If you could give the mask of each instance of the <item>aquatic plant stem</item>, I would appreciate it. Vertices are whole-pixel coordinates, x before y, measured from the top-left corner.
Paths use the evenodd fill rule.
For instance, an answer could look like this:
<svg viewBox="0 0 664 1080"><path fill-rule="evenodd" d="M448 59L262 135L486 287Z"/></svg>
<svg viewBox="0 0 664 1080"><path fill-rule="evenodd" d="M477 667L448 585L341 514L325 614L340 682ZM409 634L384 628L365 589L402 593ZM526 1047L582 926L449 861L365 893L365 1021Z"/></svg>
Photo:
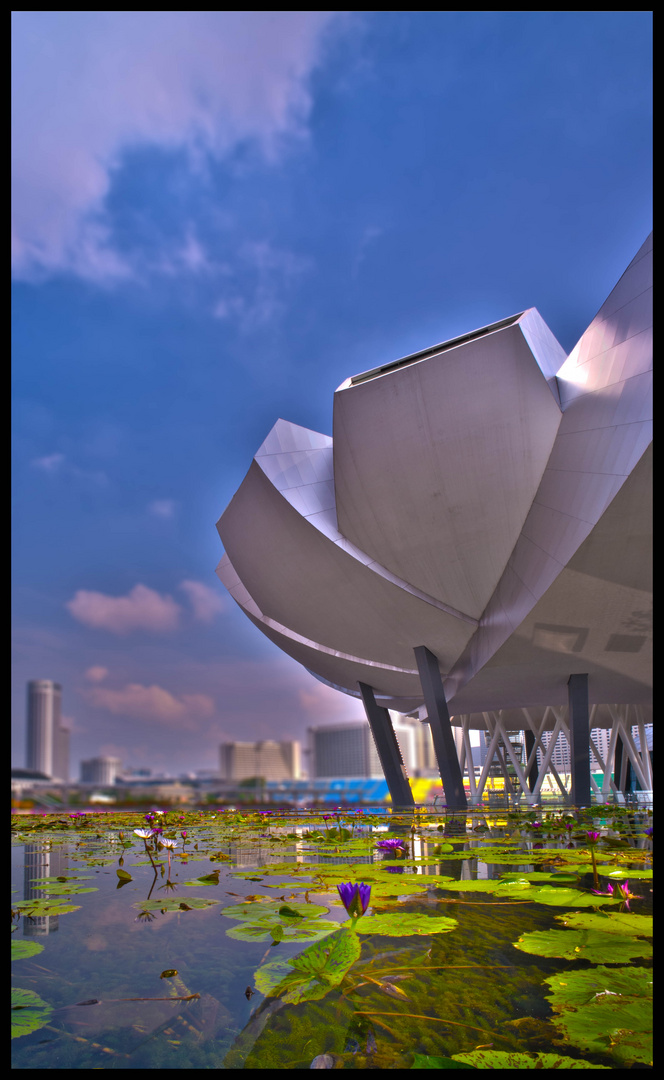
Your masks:
<svg viewBox="0 0 664 1080"><path fill-rule="evenodd" d="M596 862L594 848L592 845L590 849L593 871L594 886L599 889L599 879Z"/></svg>
<svg viewBox="0 0 664 1080"><path fill-rule="evenodd" d="M499 1035L493 1032L472 1025L464 1024L446 1019L428 1016L421 1014L398 1013L368 1010L356 1010L354 1015L383 1016L390 1016L397 1020L401 1018L408 1018L428 1020L445 1024L467 1028L495 1038L502 1038L507 1041L511 1041L508 1037Z"/></svg>

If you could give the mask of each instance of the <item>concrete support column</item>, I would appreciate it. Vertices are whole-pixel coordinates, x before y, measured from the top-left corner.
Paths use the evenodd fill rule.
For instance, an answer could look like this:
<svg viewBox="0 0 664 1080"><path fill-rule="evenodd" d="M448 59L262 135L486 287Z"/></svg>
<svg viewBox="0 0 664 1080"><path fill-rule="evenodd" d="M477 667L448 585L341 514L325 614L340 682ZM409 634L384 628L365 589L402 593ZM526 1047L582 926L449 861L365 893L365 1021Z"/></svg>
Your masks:
<svg viewBox="0 0 664 1080"><path fill-rule="evenodd" d="M467 801L453 733L437 658L426 646L414 647L415 656L426 706L438 765L445 795L446 806L452 809L467 810Z"/></svg>
<svg viewBox="0 0 664 1080"><path fill-rule="evenodd" d="M414 808L414 801L401 753L392 725L388 710L378 705L372 687L359 681L359 686L367 718L391 797L393 808Z"/></svg>
<svg viewBox="0 0 664 1080"><path fill-rule="evenodd" d="M588 682L588 674L573 674L568 681L569 722L570 738L571 774L571 800L573 805L578 807L591 806L590 789L590 740Z"/></svg>

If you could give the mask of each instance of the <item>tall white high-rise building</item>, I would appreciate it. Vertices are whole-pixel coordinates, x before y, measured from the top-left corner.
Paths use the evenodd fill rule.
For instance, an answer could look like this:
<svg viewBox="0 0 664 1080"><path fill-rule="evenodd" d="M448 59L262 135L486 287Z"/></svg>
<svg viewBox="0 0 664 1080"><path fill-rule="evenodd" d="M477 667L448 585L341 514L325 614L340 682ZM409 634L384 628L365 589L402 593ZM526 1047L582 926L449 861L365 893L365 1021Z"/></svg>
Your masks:
<svg viewBox="0 0 664 1080"><path fill-rule="evenodd" d="M114 784L117 774L122 770L122 763L120 759L112 756L102 756L81 761L80 765L81 775L81 782L108 785Z"/></svg>
<svg viewBox="0 0 664 1080"><path fill-rule="evenodd" d="M220 771L222 779L241 780L261 777L266 780L298 779L301 775L300 756L300 743L296 741L282 741L265 740L254 742L236 742L221 744L220 749Z"/></svg>
<svg viewBox="0 0 664 1080"><path fill-rule="evenodd" d="M67 776L60 776L61 771L68 773L68 765L64 759L68 752L68 733L63 737L61 726L61 685L50 680L33 680L27 684L27 739L26 766L52 777L56 776L60 779L67 779Z"/></svg>

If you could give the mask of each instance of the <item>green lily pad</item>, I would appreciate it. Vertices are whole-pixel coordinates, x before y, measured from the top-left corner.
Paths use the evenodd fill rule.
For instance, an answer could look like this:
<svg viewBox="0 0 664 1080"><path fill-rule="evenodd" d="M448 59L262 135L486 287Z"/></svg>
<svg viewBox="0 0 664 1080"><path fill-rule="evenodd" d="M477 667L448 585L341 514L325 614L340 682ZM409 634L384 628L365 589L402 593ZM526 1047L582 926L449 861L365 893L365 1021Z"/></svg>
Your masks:
<svg viewBox="0 0 664 1080"><path fill-rule="evenodd" d="M44 946L36 942L23 939L11 940L11 961L23 959L37 954L43 950Z"/></svg>
<svg viewBox="0 0 664 1080"><path fill-rule="evenodd" d="M331 920L313 919L284 920L280 922L275 919L271 923L267 920L255 923L249 923L243 922L226 930L226 934L231 938L244 941L267 941L274 937L273 930L277 927L282 928L282 936L280 940L290 943L318 941L339 929L339 924Z"/></svg>
<svg viewBox="0 0 664 1080"><path fill-rule="evenodd" d="M281 996L285 1002L290 1003L320 999L341 983L348 970L360 955L360 942L353 930L346 928L338 929L319 943L311 946L298 956L289 961L277 961L264 965L255 973L255 987L267 996Z"/></svg>
<svg viewBox="0 0 664 1080"><path fill-rule="evenodd" d="M652 1001L644 998L630 998L624 995L605 992L590 1003L573 1010L566 1010L559 1016L554 1016L551 1021L556 1027L566 1042L592 1052L610 1052L617 1060L625 1065L637 1062L652 1064L653 1056L653 1014Z"/></svg>
<svg viewBox="0 0 664 1080"><path fill-rule="evenodd" d="M211 899L187 896L186 900L170 897L165 897L162 899L153 899L135 903L132 906L142 911L157 911L164 910L168 912L190 909L200 909L212 906L217 905L220 901ZM186 903L186 907L182 906Z"/></svg>
<svg viewBox="0 0 664 1080"><path fill-rule="evenodd" d="M232 905L221 910L220 914L233 919L258 923L262 921L275 921L278 917L299 919L303 917L310 919L316 918L329 911L326 906L297 901L285 905L276 901L243 903ZM286 906L295 913L294 917L283 912Z"/></svg>
<svg viewBox="0 0 664 1080"><path fill-rule="evenodd" d="M584 959L596 963L606 962L625 963L636 957L647 957L652 955L652 946L647 942L631 937L614 934L609 935L597 930L555 930L535 931L521 935L513 945L521 951L543 956L556 957L567 959Z"/></svg>
<svg viewBox="0 0 664 1080"><path fill-rule="evenodd" d="M653 916L637 914L629 912L569 912L562 915L555 915L556 920L573 929L585 929L600 930L604 933L638 937L651 937L653 933Z"/></svg>
<svg viewBox="0 0 664 1080"><path fill-rule="evenodd" d="M457 928L458 924L456 919L443 916L431 916L426 914L398 912L386 913L363 917L356 923L356 932L363 934L375 934L384 936L397 937L415 935L426 935L449 932Z"/></svg>
<svg viewBox="0 0 664 1080"><path fill-rule="evenodd" d="M502 874L500 880L504 882L520 880L526 880L530 882L576 882L579 876L578 873L571 871L562 871L552 872L536 871L534 872L516 874L506 873Z"/></svg>
<svg viewBox="0 0 664 1080"><path fill-rule="evenodd" d="M630 966L617 968L600 966L581 971L571 971L548 977L544 981L551 989L551 993L545 997L556 1011L562 1011L567 1007L576 1007L593 1002L599 995L618 995L633 999L645 999L652 998L653 990L653 975L652 970Z"/></svg>
<svg viewBox="0 0 664 1080"><path fill-rule="evenodd" d="M510 895L529 891L528 899L532 899L530 893L532 889L531 885L525 876L516 876L510 880L496 879L480 879L456 881L441 884L441 888L450 891L460 892L495 893L502 895Z"/></svg>
<svg viewBox="0 0 664 1080"><path fill-rule="evenodd" d="M47 894L43 899L47 899L52 896L68 895L98 891L97 887L84 886L73 883L59 883L55 882L50 884L44 884L39 886L39 892Z"/></svg>
<svg viewBox="0 0 664 1080"><path fill-rule="evenodd" d="M542 1053L519 1053L491 1050L476 1050L454 1055L452 1060L469 1064L481 1069L534 1069L611 1068L608 1066L596 1065L588 1062L556 1054Z"/></svg>
<svg viewBox="0 0 664 1080"><path fill-rule="evenodd" d="M219 871L216 871L210 874L202 876L196 879L193 879L182 883L188 887L211 886L215 886L219 885Z"/></svg>
<svg viewBox="0 0 664 1080"><path fill-rule="evenodd" d="M33 991L13 988L11 992L11 1038L23 1036L42 1027L49 1022L53 1009Z"/></svg>
<svg viewBox="0 0 664 1080"><path fill-rule="evenodd" d="M552 906L574 907L579 906L596 907L621 903L620 898L615 899L610 896L598 895L589 892L562 887L544 885L533 889L528 898L536 902Z"/></svg>
<svg viewBox="0 0 664 1080"><path fill-rule="evenodd" d="M14 909L20 911L25 915L32 917L40 917L64 914L72 911L79 910L79 906L63 904L56 900L52 900L48 898L36 898L32 900L21 901L13 905Z"/></svg>
<svg viewBox="0 0 664 1080"><path fill-rule="evenodd" d="M640 869L622 868L613 870L607 873L603 868L602 874L615 879L632 878L636 880L650 880L653 876L653 872L652 868L646 869Z"/></svg>

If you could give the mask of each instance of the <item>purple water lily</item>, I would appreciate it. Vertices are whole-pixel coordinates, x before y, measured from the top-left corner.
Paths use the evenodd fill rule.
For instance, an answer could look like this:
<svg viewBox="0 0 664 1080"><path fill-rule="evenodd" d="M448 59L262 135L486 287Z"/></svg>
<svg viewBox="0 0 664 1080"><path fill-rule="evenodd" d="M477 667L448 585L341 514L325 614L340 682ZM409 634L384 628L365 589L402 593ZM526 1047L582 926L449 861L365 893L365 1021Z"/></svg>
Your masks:
<svg viewBox="0 0 664 1080"><path fill-rule="evenodd" d="M588 831L587 833L588 839L590 843L596 843L600 838L600 833L593 831Z"/></svg>
<svg viewBox="0 0 664 1080"><path fill-rule="evenodd" d="M364 883L354 883L350 882L336 886L341 900L347 912L354 920L365 914L370 901L371 886Z"/></svg>
<svg viewBox="0 0 664 1080"><path fill-rule="evenodd" d="M396 838L391 838L378 841L376 845L379 849L395 854L399 853L403 853L407 850L405 842L403 840Z"/></svg>

